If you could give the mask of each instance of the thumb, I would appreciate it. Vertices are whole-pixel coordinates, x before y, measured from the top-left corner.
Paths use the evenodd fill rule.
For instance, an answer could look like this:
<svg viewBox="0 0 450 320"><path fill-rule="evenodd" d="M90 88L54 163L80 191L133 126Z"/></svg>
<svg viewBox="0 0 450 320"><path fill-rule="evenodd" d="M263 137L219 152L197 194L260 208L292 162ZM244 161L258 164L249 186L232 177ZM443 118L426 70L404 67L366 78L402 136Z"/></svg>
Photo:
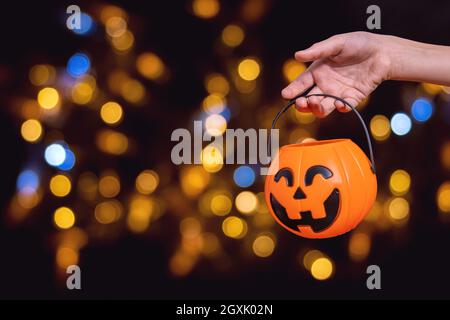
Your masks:
<svg viewBox="0 0 450 320"><path fill-rule="evenodd" d="M329 38L325 40L314 44L310 47L304 50L298 51L294 54L297 61L304 62L313 61L318 59L330 57L338 55L342 50L345 42L344 37L339 35L335 36Z"/></svg>

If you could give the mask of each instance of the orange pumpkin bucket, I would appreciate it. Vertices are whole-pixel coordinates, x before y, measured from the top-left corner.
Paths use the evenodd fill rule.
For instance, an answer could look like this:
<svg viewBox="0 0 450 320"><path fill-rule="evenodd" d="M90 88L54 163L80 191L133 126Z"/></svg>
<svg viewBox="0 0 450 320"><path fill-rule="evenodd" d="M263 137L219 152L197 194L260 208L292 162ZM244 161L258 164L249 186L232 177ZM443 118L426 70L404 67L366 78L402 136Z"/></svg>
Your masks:
<svg viewBox="0 0 450 320"><path fill-rule="evenodd" d="M293 99L278 113L273 122L272 129L274 129L279 117L293 105L298 97L322 96L335 99L342 102L353 110L362 124L365 132L369 149L370 160L360 148L350 139L338 139L317 141L283 146L272 160L265 182L265 199L270 212L278 223L291 232L299 236L307 238L331 238L345 233L356 227L371 209L376 198L377 190L377 182L375 172L375 166L370 136L362 118L356 109L346 101L338 97L325 94L308 95L309 90Z"/></svg>

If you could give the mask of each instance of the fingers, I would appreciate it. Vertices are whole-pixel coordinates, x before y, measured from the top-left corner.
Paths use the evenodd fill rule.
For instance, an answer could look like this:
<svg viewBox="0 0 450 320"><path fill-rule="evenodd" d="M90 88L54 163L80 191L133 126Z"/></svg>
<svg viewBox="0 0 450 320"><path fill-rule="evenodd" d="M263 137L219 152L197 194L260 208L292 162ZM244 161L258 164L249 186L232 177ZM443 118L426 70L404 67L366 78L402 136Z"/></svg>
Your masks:
<svg viewBox="0 0 450 320"><path fill-rule="evenodd" d="M354 89L350 88L348 88L341 93L340 97L341 97L351 105L356 108L358 105L362 100L364 98L362 94ZM339 112L347 112L351 111L351 108L339 101L335 101L335 105Z"/></svg>
<svg viewBox="0 0 450 320"><path fill-rule="evenodd" d="M339 54L342 49L344 45L345 39L342 35L337 35L339 36L334 36L327 39L323 41L316 43L307 49L296 52L295 55L296 60L301 62L305 62L317 60L323 58L331 57Z"/></svg>
<svg viewBox="0 0 450 320"><path fill-rule="evenodd" d="M281 93L284 99L291 99L295 97L297 95L303 92L314 84L314 80L312 75L310 71L308 70L304 72L292 82L285 88L283 89Z"/></svg>

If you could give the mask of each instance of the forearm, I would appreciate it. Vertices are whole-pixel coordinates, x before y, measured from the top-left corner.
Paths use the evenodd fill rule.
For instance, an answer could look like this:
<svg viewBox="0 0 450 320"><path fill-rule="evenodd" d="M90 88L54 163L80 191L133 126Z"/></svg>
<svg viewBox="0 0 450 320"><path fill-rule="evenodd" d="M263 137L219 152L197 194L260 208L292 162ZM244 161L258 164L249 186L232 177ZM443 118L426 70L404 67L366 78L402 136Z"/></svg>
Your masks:
<svg viewBox="0 0 450 320"><path fill-rule="evenodd" d="M390 58L391 64L391 70L389 78L393 80L401 80L410 81L427 82L450 86L450 47L423 43L413 41L387 35L383 42L384 49Z"/></svg>

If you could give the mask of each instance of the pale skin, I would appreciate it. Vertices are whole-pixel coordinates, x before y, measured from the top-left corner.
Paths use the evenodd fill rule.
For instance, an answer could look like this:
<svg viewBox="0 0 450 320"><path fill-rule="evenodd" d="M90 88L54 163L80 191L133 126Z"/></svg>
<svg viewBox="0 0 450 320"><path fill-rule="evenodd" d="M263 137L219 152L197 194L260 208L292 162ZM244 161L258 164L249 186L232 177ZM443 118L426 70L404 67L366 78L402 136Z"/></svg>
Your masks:
<svg viewBox="0 0 450 320"><path fill-rule="evenodd" d="M393 36L374 34L366 32L353 32L334 36L295 53L295 59L301 62L312 62L308 69L281 91L284 99L292 99L313 85L317 84L310 94L325 93L337 96L346 100L355 107L363 100L385 80L398 80L422 82L426 82L450 86L450 47L417 42ZM318 97L296 98L296 108L301 112L312 112L319 118L325 117L335 109L345 112L350 110L340 102L329 98Z"/></svg>

